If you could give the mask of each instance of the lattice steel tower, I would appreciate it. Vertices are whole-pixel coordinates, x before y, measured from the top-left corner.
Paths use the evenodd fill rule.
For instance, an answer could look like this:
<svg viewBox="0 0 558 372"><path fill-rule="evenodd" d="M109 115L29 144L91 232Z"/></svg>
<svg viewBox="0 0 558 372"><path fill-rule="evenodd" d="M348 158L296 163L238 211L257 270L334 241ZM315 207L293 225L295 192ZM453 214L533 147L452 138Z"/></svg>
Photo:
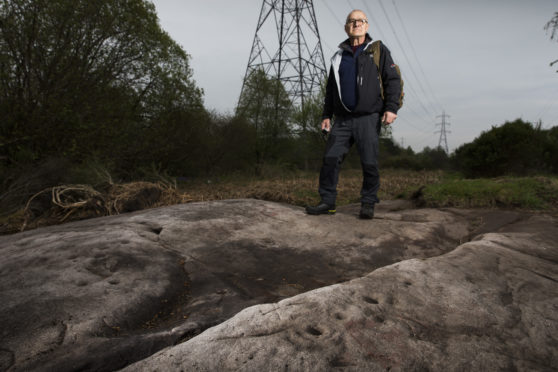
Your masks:
<svg viewBox="0 0 558 372"><path fill-rule="evenodd" d="M320 91L321 84L327 73L315 14L312 0L264 0L262 5L242 88L241 95L246 87L247 79L254 70L262 69L268 77L279 79L283 84L293 105L300 106L311 95Z"/></svg>
<svg viewBox="0 0 558 372"><path fill-rule="evenodd" d="M450 153L449 152L447 141L447 133L452 133L445 128L451 125L450 124L450 123L446 121L446 117L447 118L451 117L445 113L445 111L444 110L442 115L436 116L442 118L442 122L435 125L441 127L440 131L434 132L436 133L440 133L439 141L438 146L439 147L445 150L446 153Z"/></svg>

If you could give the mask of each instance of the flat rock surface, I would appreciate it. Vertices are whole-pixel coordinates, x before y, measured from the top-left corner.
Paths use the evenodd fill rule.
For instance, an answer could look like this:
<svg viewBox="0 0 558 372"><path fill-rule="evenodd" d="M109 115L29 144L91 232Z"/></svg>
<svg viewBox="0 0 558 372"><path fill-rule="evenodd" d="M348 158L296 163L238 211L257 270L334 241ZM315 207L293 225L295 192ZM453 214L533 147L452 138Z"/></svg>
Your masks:
<svg viewBox="0 0 558 372"><path fill-rule="evenodd" d="M77 222L0 237L0 370L112 371L128 366L129 371L144 370L320 370L543 370L558 370L558 223L549 216L492 210L413 209L404 202L381 202L372 221L358 220L358 205L342 206L334 216L307 216L302 208L256 200L230 200L187 204Z"/></svg>

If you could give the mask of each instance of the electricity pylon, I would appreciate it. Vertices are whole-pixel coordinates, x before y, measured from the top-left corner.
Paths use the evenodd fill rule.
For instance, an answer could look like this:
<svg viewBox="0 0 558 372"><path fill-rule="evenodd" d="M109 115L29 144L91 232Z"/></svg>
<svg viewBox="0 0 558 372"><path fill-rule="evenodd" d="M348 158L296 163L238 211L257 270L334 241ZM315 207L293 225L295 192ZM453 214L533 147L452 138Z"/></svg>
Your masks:
<svg viewBox="0 0 558 372"><path fill-rule="evenodd" d="M245 89L252 72L259 69L263 70L268 78L276 78L282 83L293 105L298 106L303 105L312 94L319 92L323 80L326 76L326 68L315 14L312 0L263 0L262 5L242 88L241 95Z"/></svg>
<svg viewBox="0 0 558 372"><path fill-rule="evenodd" d="M452 133L450 132L445 128L451 124L445 120L451 116L447 115L446 114L444 110L442 115L437 116L437 118L442 118L442 122L435 125L441 127L440 131L436 131L435 133L440 133L439 144L438 142L438 147L444 149L446 153L450 153L449 152L447 141L447 137L446 133Z"/></svg>

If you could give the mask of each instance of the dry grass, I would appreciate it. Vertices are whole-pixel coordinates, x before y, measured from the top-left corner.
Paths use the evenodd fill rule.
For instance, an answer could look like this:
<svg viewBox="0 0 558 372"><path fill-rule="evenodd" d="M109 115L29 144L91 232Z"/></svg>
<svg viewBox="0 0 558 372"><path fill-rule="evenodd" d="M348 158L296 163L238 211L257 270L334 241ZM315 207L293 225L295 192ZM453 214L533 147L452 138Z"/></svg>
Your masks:
<svg viewBox="0 0 558 372"><path fill-rule="evenodd" d="M181 185L180 189L186 193L191 201L200 201L243 198L253 198L286 203L301 206L315 203L319 201L318 188L318 173L300 173L299 174L269 179L230 179L219 181L210 180L191 182ZM443 176L443 172L437 171L414 172L394 170L386 170L381 173L381 184L379 192L380 199L392 199L400 197L403 193L411 189L417 189L421 186L439 182ZM362 182L362 175L360 170L343 170L340 175L338 187L338 205L359 202Z"/></svg>
<svg viewBox="0 0 558 372"><path fill-rule="evenodd" d="M304 206L319 202L318 187L318 174L297 172L288 175L262 178L240 176L221 179L199 179L175 184L168 182L137 182L122 184L109 184L95 188L88 185L63 185L44 190L30 198L26 206L15 213L0 219L0 235L33 228L100 216L112 215L150 208L192 202L230 199L251 198ZM380 199L385 200L401 198L414 199L417 204L428 207L492 207L537 210L558 215L558 180L554 177L538 177L466 180L452 177L441 171L409 171L388 169L381 172ZM362 179L361 170L342 170L340 175L337 204L342 205L359 202Z"/></svg>
<svg viewBox="0 0 558 372"><path fill-rule="evenodd" d="M276 177L266 179L243 177L232 177L222 180L195 180L176 185L165 183L137 182L122 184L111 184L95 189L88 185L62 185L46 189L30 198L25 207L0 221L0 234L12 233L38 227L58 224L95 217L112 215L150 208L192 202L229 199L252 198L303 206L319 202L317 173L296 173L288 176ZM393 199L412 189L417 189L421 186L439 182L443 175L443 172L413 172L386 170L381 173L381 186L379 194L381 199ZM342 170L338 187L338 205L359 202L362 179L361 170Z"/></svg>

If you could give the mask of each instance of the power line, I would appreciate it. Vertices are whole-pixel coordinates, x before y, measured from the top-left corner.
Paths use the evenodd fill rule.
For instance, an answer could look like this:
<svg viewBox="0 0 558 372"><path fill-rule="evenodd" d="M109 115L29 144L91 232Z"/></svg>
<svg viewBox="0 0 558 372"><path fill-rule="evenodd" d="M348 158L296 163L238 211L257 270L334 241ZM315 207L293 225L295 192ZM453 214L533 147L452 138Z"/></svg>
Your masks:
<svg viewBox="0 0 558 372"><path fill-rule="evenodd" d="M423 69L414 47L414 43L412 42L404 22L401 16L397 6L395 0L392 0L393 5L396 13L402 26L405 35L413 53L416 61L418 65L420 71L425 80L427 87L431 93L431 97L435 103L439 106L439 109L442 109L442 106L436 96Z"/></svg>
<svg viewBox="0 0 558 372"><path fill-rule="evenodd" d="M343 27L344 29L344 24L340 21L338 17L333 11L329 5L328 5L326 0L322 1L322 2L326 8L337 22L338 22L342 29ZM322 41L323 45L324 43L329 50L330 48L331 53L329 54L334 54L337 49L338 48L334 48L325 41Z"/></svg>
<svg viewBox="0 0 558 372"><path fill-rule="evenodd" d="M430 123L432 118L428 112L426 113L426 117L425 114L421 111L416 111L413 105L413 103L418 102L420 106L420 101L416 100L416 99L408 99L410 95L411 97L412 98L414 96L411 91L407 90L405 101L408 103L405 106L405 112L408 113L414 114L417 118L424 122L426 122Z"/></svg>
<svg viewBox="0 0 558 372"><path fill-rule="evenodd" d="M341 22L338 17L333 11L327 3L327 1L324 1L322 2L332 15L338 22L340 24L341 28L344 28L344 23Z"/></svg>
<svg viewBox="0 0 558 372"><path fill-rule="evenodd" d="M433 116L431 113L424 104L419 95L417 94L412 85L407 83L408 81L406 78L406 74L402 73L402 77L405 82L406 82L405 87L406 95L410 92L412 96L414 96L416 100L416 101L422 108L428 117L432 117Z"/></svg>
<svg viewBox="0 0 558 372"><path fill-rule="evenodd" d="M405 58L408 64L409 69L415 78L417 83L425 96L427 95L423 86L421 82L413 68L409 58L406 53L402 43L397 35L395 28L392 23L388 14L381 0L378 0L378 2L392 31L392 32L395 37L397 42L401 49L401 51ZM421 102L421 105L424 106L424 104L422 104L422 100L417 96ZM426 111L426 107L425 108Z"/></svg>
<svg viewBox="0 0 558 372"><path fill-rule="evenodd" d="M405 124L412 127L413 128L423 133L428 133L430 134L432 132L429 132L412 124L411 123L408 119L404 117L399 117L398 115L398 121L400 121Z"/></svg>

